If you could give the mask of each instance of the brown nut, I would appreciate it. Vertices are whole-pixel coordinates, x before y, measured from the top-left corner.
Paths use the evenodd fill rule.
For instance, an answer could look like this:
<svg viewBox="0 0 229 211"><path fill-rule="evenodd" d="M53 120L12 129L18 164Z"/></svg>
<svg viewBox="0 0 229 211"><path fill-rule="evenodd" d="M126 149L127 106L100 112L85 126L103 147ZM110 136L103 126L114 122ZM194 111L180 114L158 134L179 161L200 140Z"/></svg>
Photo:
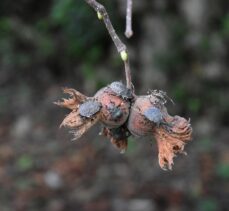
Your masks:
<svg viewBox="0 0 229 211"><path fill-rule="evenodd" d="M151 108L161 107L160 106L160 104L158 104L158 98L152 95L147 95L143 96L140 96L136 97L136 99L131 109L128 122L128 128L131 133L136 136L147 136L151 134L152 134L153 129L156 125L156 123L152 123L154 122L148 120L144 114L147 113L145 112Z"/></svg>
<svg viewBox="0 0 229 211"><path fill-rule="evenodd" d="M125 123L129 115L129 111L130 105L129 101L119 96L115 93L108 87L107 87L100 90L96 93L95 97L101 104L102 105L100 113L100 121L105 125L110 128L115 128L120 126Z"/></svg>

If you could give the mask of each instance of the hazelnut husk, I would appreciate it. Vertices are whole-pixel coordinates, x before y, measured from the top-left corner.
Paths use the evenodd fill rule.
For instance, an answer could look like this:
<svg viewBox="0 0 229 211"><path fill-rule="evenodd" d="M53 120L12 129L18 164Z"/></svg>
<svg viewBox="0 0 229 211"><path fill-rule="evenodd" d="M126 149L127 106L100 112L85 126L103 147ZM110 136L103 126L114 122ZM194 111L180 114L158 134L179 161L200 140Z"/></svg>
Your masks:
<svg viewBox="0 0 229 211"><path fill-rule="evenodd" d="M73 89L64 88L64 93L69 94L71 98L64 99L60 102L56 102L55 104L72 110L70 114L67 115L61 124L61 126L67 127L71 128L74 135L74 139L78 139L85 133L95 124L99 122L106 126L108 128L117 128L123 125L127 120L129 115L130 103L129 99L123 97L111 89L108 84L108 86L101 89L96 93L94 97L88 97L77 91ZM115 82L119 84L122 82Z"/></svg>
<svg viewBox="0 0 229 211"><path fill-rule="evenodd" d="M174 116L169 115L166 108L164 104L165 102L164 100L155 95L151 94L152 95L140 96L136 96L135 102L132 104L128 121L128 128L131 133L135 136L140 136L138 137L146 136L155 137L158 145L159 153L158 155L160 167L165 170L167 169L172 169L173 162L173 158L179 153L185 154L184 147L187 141L191 140L192 130L190 123L190 120L186 120L185 118L178 116ZM147 112L151 110L153 112Z"/></svg>
<svg viewBox="0 0 229 211"><path fill-rule="evenodd" d="M66 116L61 125L72 129L75 139L79 139L84 134L94 125L99 121L104 127L101 133L102 134L110 139L111 143L121 152L125 152L128 144L128 137L131 135L141 137L146 136L155 137L158 145L158 154L159 164L162 169L172 169L173 159L179 152L185 154L184 147L187 141L191 140L192 128L189 120L179 116L173 116L169 115L165 106L165 99L166 95L160 91L153 91L151 94L142 96L136 96L133 92L133 90L128 89L120 82L113 82L113 83L99 90L94 97L88 97L73 89L64 88L64 92L70 95L70 99L65 99L61 102L55 103L72 111Z"/></svg>
<svg viewBox="0 0 229 211"><path fill-rule="evenodd" d="M112 128L103 127L103 128L100 134L105 136L110 139L110 142L121 152L119 153L123 153L127 150L128 142L128 138L131 134L128 130L125 124L120 127L111 129Z"/></svg>

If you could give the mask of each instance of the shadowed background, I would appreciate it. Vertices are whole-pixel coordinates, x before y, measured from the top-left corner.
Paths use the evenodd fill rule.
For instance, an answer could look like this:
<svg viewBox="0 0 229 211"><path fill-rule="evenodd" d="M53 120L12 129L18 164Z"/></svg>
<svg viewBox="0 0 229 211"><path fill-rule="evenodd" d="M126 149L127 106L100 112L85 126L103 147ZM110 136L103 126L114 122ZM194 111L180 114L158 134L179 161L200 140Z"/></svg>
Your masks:
<svg viewBox="0 0 229 211"><path fill-rule="evenodd" d="M123 64L103 24L97 19L94 11L82 0L17 0L0 0L0 211L42 210L53 211L71 210L94 211L165 211L182 210L215 211L227 210L229 205L229 71L229 6L227 0L184 0L180 1L162 0L134 0L133 21L134 36L129 41L123 36L125 29L125 1L101 1L107 8L115 28L129 49L133 80L137 94L145 94L148 90L157 89L165 91L175 101L175 106L168 104L169 112L173 115L178 114L187 118L190 117L194 129L193 140L186 145L187 156L179 155L175 160L173 171L164 171L159 168L157 157L157 147L154 140L144 139L130 138L128 150L125 154L120 154L105 138L98 136L100 125L96 126L78 141L71 141L72 135L66 130L57 128L68 111L57 107L52 103L63 97L61 86L74 88L91 97L98 89L115 80L124 80Z"/></svg>

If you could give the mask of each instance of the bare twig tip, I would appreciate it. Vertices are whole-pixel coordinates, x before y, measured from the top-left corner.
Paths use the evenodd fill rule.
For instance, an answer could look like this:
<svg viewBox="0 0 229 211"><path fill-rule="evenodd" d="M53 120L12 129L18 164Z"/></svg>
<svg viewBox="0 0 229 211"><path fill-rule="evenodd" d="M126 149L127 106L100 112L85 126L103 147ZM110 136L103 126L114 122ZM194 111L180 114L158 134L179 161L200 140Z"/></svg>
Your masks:
<svg viewBox="0 0 229 211"><path fill-rule="evenodd" d="M127 31L126 30L125 35L127 38L131 38L133 35L133 31Z"/></svg>

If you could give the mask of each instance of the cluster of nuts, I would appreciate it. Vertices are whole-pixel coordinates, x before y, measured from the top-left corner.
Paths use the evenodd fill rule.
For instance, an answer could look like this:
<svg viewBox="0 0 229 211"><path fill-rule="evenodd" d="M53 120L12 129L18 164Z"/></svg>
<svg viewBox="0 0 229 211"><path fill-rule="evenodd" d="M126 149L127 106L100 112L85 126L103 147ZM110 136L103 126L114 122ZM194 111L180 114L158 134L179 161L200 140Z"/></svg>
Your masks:
<svg viewBox="0 0 229 211"><path fill-rule="evenodd" d="M74 137L76 139L80 138L91 127L98 122L102 123L103 128L100 134L104 135L110 139L112 144L122 152L126 151L128 144L128 137L132 135L140 137L149 136L154 136L157 142L159 150L159 164L162 169L172 169L173 157L178 153L183 153L184 146L187 141L191 140L192 129L189 121L179 116L175 116L173 117L168 114L165 105L165 94L162 92L154 91L147 95L141 96L136 96L133 91L129 89L121 82L114 82L109 85L101 89L92 97L88 97L73 89L64 88L64 92L70 95L70 98L56 103L57 105L71 109L71 113L66 116L61 125L73 129Z"/></svg>

